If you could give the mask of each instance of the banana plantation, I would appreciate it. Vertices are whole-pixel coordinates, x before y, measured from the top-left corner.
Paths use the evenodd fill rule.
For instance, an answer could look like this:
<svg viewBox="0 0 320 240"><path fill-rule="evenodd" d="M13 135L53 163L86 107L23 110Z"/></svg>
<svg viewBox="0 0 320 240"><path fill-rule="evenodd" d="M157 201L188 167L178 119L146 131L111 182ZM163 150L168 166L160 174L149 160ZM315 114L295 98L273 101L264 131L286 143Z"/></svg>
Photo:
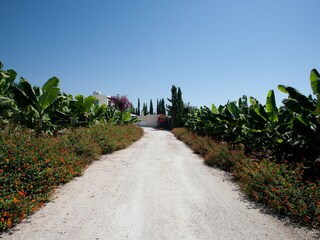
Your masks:
<svg viewBox="0 0 320 240"><path fill-rule="evenodd" d="M60 80L55 77L50 78L42 87L33 86L25 79L21 77L18 83L15 82L17 74L14 70L3 70L3 65L0 61L0 127L3 129L7 127L14 128L18 126L23 126L34 130L38 133L48 133L53 134L64 128L74 128L82 126L90 126L99 123L124 124L136 121L136 119L131 117L130 109L124 108L117 108L117 103L110 107L96 104L97 99L93 96L86 97L79 94L75 96L60 91ZM117 101L120 96L114 96L111 100ZM129 102L124 105L130 106Z"/></svg>
<svg viewBox="0 0 320 240"><path fill-rule="evenodd" d="M215 140L230 143L233 148L242 148L246 154L257 159L268 158L279 162L298 163L303 163L305 167L305 178L309 180L319 177L320 171L320 160L319 162L320 151L320 76L317 70L313 69L310 75L310 81L312 92L308 97L304 95L294 88L289 86L279 85L278 89L282 92L287 94L287 98L282 101L283 105L279 109L276 105L274 90L270 90L266 98L266 103L263 105L253 97L242 96L238 101L229 101L226 105L217 107L213 104L211 108L206 107L202 107L189 116L186 123L186 127L198 134L208 136Z"/></svg>

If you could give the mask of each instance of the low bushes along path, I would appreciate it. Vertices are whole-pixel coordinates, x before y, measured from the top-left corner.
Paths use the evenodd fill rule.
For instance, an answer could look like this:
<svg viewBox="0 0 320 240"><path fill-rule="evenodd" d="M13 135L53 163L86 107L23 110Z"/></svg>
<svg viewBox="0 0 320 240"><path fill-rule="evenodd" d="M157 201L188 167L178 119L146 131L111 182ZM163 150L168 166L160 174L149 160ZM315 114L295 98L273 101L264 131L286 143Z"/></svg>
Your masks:
<svg viewBox="0 0 320 240"><path fill-rule="evenodd" d="M157 239L213 239L217 240L236 239L255 240L260 239L291 239L311 239L316 236L315 232L287 226L282 222L270 215L264 214L243 198L237 187L224 172L205 166L201 158L196 155L183 143L179 141L169 132L146 128L143 138L128 148L102 157L100 161L96 161L87 169L82 177L77 178L59 189L51 202L12 230L13 234L4 233L0 239L31 240L77 240L144 239L148 240Z"/></svg>

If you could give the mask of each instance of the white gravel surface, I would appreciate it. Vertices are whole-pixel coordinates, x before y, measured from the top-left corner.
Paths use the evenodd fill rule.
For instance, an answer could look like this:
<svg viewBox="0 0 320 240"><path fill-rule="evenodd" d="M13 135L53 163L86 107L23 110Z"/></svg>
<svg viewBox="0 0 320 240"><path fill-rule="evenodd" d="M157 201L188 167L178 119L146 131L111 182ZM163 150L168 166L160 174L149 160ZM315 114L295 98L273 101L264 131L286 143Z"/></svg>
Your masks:
<svg viewBox="0 0 320 240"><path fill-rule="evenodd" d="M102 157L100 161L94 162L85 172L83 176L75 179L58 190L53 200L28 219L15 227L12 234L4 233L0 239L21 240L82 240L141 239L151 240L156 239L193 239L233 240L242 239L246 240L269 239L279 240L292 239L313 239L316 235L315 231L289 227L272 216L262 213L259 209L250 207L251 204L244 200L236 184L230 181L224 172L205 166L202 159L193 153L186 145L179 141L169 132L145 128L145 133L143 138L126 149Z"/></svg>

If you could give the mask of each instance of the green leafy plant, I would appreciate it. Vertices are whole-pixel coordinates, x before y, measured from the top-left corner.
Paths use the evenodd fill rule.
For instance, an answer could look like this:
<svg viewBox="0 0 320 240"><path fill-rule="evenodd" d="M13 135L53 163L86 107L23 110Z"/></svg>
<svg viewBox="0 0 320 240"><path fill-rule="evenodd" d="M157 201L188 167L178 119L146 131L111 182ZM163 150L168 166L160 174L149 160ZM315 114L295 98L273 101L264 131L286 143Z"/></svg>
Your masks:
<svg viewBox="0 0 320 240"><path fill-rule="evenodd" d="M305 166L309 170L305 174L306 179L318 178L320 171L320 164L317 160L320 156L319 146L320 142L319 108L320 104L319 95L320 76L316 69L312 69L310 76L310 83L314 96L305 96L295 89L289 86L279 85L278 89L283 92L288 94L288 98L283 100L283 106L277 107L275 100L275 95L273 90L269 91L266 98L266 104L263 105L253 97L250 97L250 106L245 95L237 101L229 101L226 105L217 107L213 104L211 108L203 107L190 114L185 125L189 129L201 135L207 136L213 139L227 142L235 148L243 146L246 154L253 155L258 158L270 157L277 160L279 164L284 161L289 161L293 163L300 162L304 162Z"/></svg>
<svg viewBox="0 0 320 240"><path fill-rule="evenodd" d="M17 73L13 70L3 70L3 65L0 61L0 127L3 128L8 124L9 124L11 119L12 119L14 114L18 112L17 106L12 98L12 94L11 89L13 85L14 87L14 82L17 75Z"/></svg>
<svg viewBox="0 0 320 240"><path fill-rule="evenodd" d="M15 86L13 90L14 98L20 110L19 121L30 127L35 129L39 134L43 131L48 129L48 125L44 124L49 122L50 118L50 107L58 98L60 91L60 82L58 78L54 77L48 80L41 88L37 87L32 87L30 83L26 79L21 78L19 84Z"/></svg>
<svg viewBox="0 0 320 240"><path fill-rule="evenodd" d="M91 126L102 123L121 124L131 124L137 122L137 118L128 113L131 105L127 97L118 95L110 98L113 106L98 105L96 97L92 96L84 96L79 94L74 97L70 94L60 92L60 82L58 78L54 77L50 78L42 87L32 86L28 81L21 77L18 84L14 83L17 74L14 70L2 70L4 64L0 63L0 127L3 129L13 125L13 127L22 126L35 130L39 134L47 133L52 134L57 134L61 129L68 128L76 128L82 126Z"/></svg>

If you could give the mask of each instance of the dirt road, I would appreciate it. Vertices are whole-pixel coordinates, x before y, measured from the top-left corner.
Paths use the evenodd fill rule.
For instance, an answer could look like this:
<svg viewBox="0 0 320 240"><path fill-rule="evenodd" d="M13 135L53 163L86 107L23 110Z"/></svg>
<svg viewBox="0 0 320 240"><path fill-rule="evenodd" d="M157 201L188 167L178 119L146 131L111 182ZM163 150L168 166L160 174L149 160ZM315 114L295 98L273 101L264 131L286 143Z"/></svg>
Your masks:
<svg viewBox="0 0 320 240"><path fill-rule="evenodd" d="M291 239L312 239L314 232L288 227L270 215L266 215L246 201L241 196L236 185L230 181L225 173L205 166L200 158L192 153L190 149L168 132L155 130L146 128L144 137L128 148L103 157L100 161L93 163L82 176L59 189L53 201L49 203L26 221L17 226L12 235L4 234L0 239L29 240L77 240L144 239L148 240L159 239L206 239L223 240L230 239L234 240L243 239L247 240L268 239L280 240Z"/></svg>

